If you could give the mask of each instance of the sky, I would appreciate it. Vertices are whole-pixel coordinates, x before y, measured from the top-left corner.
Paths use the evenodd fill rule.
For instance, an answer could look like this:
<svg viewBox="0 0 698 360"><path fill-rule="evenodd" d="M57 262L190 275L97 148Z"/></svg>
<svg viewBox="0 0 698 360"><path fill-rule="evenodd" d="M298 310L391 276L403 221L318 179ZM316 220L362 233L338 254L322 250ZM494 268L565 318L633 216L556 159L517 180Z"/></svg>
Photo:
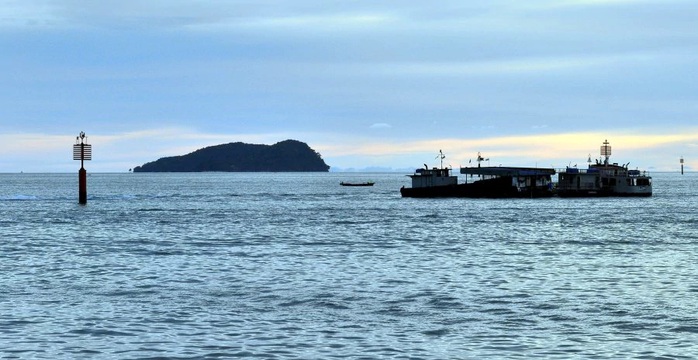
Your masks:
<svg viewBox="0 0 698 360"><path fill-rule="evenodd" d="M207 146L236 142L271 144L288 139L303 141L320 154L333 171L380 169L412 169L426 164L437 166L440 149L446 156L443 165L466 166L481 153L492 166L535 166L560 168L598 158L601 144L607 139L612 147L611 161L650 171L678 171L683 156L687 170L698 169L698 30L698 2L693 0L501 0L476 1L236 0L223 1L203 0L0 0L0 172L74 172L80 164L72 160L72 145L83 130L94 154L85 167L92 172L122 172L165 156L182 155Z"/></svg>

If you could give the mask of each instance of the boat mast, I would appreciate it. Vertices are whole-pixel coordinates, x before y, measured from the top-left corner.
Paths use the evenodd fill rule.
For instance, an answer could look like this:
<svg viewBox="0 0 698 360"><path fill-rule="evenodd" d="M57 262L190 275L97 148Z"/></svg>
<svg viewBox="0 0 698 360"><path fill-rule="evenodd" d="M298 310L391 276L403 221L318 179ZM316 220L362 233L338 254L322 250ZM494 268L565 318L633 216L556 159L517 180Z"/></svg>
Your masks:
<svg viewBox="0 0 698 360"><path fill-rule="evenodd" d="M443 153L441 149L438 156L436 157L439 158L440 158L440 166L441 164L440 168L443 169L443 160L445 159L445 155Z"/></svg>
<svg viewBox="0 0 698 360"><path fill-rule="evenodd" d="M478 152L477 156L478 168L482 167L481 166L481 162L484 161L489 161L489 157L488 159L486 159L482 157L480 152Z"/></svg>

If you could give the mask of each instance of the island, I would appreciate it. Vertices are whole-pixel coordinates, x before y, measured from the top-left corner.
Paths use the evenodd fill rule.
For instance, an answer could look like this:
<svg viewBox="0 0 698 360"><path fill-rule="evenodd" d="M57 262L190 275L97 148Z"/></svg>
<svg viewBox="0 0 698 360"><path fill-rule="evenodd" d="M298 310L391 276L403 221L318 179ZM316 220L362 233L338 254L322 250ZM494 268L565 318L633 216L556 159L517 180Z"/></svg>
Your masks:
<svg viewBox="0 0 698 360"><path fill-rule="evenodd" d="M155 161L134 168L133 172L328 172L330 167L324 162L320 154L312 149L305 143L295 140L285 140L272 145L249 144L237 142L206 147L185 155L160 158Z"/></svg>

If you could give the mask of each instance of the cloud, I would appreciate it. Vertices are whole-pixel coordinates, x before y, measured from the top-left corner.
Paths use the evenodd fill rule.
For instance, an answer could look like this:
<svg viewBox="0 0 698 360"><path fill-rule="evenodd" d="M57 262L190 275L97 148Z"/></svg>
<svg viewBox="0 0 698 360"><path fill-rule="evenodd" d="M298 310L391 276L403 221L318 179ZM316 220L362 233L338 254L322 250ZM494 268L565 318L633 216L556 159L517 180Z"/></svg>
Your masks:
<svg viewBox="0 0 698 360"><path fill-rule="evenodd" d="M479 152L494 162L515 166L549 166L554 163L560 168L570 161L584 163L589 155L593 159L599 157L599 147L604 140L608 139L613 149L613 157L625 162L630 161L638 166L664 168L671 167L673 162L665 160L667 152L680 156L681 149L689 148L690 144L698 140L698 128L690 128L683 131L670 132L646 129L642 132L635 130L620 130L600 132L554 133L539 135L488 137L484 138L464 138L430 139L403 141L396 140L366 141L356 141L353 146L336 145L324 147L323 156L331 159L335 157L346 159L351 158L364 159L366 165L375 165L371 159L379 158L383 161L401 161L392 165L399 168L418 165L432 158L442 149L453 166L464 165ZM348 164L342 163L334 166L343 167L364 167L360 164ZM404 163L409 159L412 163Z"/></svg>
<svg viewBox="0 0 698 360"><path fill-rule="evenodd" d="M0 7L0 28L37 28L52 27L65 24L56 11L56 7L49 2L32 0L5 0Z"/></svg>
<svg viewBox="0 0 698 360"><path fill-rule="evenodd" d="M504 59L492 59L484 61L440 62L398 63L383 64L372 67L364 66L377 74L396 76L404 75L417 76L439 76L448 77L457 76L480 77L490 75L523 74L544 73L548 75L553 72L598 68L604 68L610 66L648 63L657 59L663 54L638 53L610 53L605 55L577 56L561 57L557 56L543 57L520 57Z"/></svg>
<svg viewBox="0 0 698 360"><path fill-rule="evenodd" d="M558 6L562 7L567 6L575 7L580 6L598 6L621 5L636 5L644 3L652 2L652 0L561 0L549 6Z"/></svg>
<svg viewBox="0 0 698 360"><path fill-rule="evenodd" d="M682 155L688 163L698 156L695 145L698 141L698 127L663 131L655 129L568 133L557 133L517 136L494 136L481 138L463 137L413 139L386 138L382 135L380 139L359 135L326 132L249 134L214 134L183 127L170 127L109 134L88 134L87 142L93 145L93 159L86 166L90 172L121 172L161 157L181 155L209 146L238 141L260 144L272 144L289 138L303 141L320 153L328 164L337 168L361 168L372 166L407 168L431 161L441 148L448 158L447 162L453 166L465 165L480 152L494 163L515 166L563 166L570 162L584 163L589 155L594 159L599 157L599 146L607 138L611 144L614 158L623 163L628 161L644 168L672 168ZM1 164L0 172L70 172L77 169L77 162L72 160L72 146L75 142L75 135L53 135L34 133L30 134L0 134L0 157L5 159Z"/></svg>
<svg viewBox="0 0 698 360"><path fill-rule="evenodd" d="M0 8L0 26L8 28L148 28L182 29L208 32L226 30L265 31L314 30L337 30L360 29L393 21L392 16L386 12L345 5L340 2L319 7L313 2L304 1L288 2L247 3L236 1L223 2L215 1L169 0L134 1L130 0L108 0L92 1L70 0L55 1L45 0L6 0Z"/></svg>
<svg viewBox="0 0 698 360"><path fill-rule="evenodd" d="M496 0L485 2L443 1L436 5L415 1L381 2L314 1L102 0L6 0L0 8L0 60L0 119L2 171L28 166L41 170L73 171L69 150L75 135L60 135L68 129L86 130L94 144L93 168L118 170L160 157L185 153L204 146L232 141L271 143L290 137L307 142L337 166L376 163L382 166L413 166L433 157L442 148L450 158L465 160L480 151L518 163L557 156L561 159L592 155L606 137L621 151L636 151L658 165L678 152L692 158L690 145L682 145L681 137L661 143L657 123L679 135L691 134L698 112L698 101L692 76L698 44L695 26L696 1L546 0L531 2Z"/></svg>
<svg viewBox="0 0 698 360"><path fill-rule="evenodd" d="M301 30L328 31L335 30L347 30L352 29L365 31L366 27L370 27L387 23L393 21L390 17L385 15L368 13L364 14L356 13L358 14L335 14L313 15L285 16L255 17L240 19L229 18L214 22L204 22L187 26L188 29L200 31L243 30L273 30L278 31Z"/></svg>

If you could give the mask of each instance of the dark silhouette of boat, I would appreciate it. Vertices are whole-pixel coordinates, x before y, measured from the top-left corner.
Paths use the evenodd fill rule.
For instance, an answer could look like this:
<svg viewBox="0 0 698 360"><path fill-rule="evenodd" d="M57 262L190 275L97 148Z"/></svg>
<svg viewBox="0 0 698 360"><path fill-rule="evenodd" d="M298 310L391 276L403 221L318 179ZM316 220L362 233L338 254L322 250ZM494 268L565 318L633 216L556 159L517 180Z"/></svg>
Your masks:
<svg viewBox="0 0 698 360"><path fill-rule="evenodd" d="M574 167L568 167L564 170L559 172L556 192L559 197L600 197L611 196L644 197L652 196L652 179L646 171L628 170L629 163L622 165L616 163L610 164L611 146L607 140L601 145L601 156L605 158L602 163L598 158L593 165L589 155L587 170Z"/></svg>
<svg viewBox="0 0 698 360"><path fill-rule="evenodd" d="M448 197L481 198L528 198L549 197L553 196L553 186L551 176L555 174L555 170L551 168L503 167L482 167L479 163L485 160L478 152L478 167L464 167L460 169L461 174L466 174L466 183L458 183L458 177L450 173L451 169L442 167L445 156L440 151L441 167L429 169L425 164L424 168L418 169L411 175L412 183L412 188L401 187L400 192L403 197L427 198ZM471 180L476 177L474 181L468 183L468 176Z"/></svg>
<svg viewBox="0 0 698 360"><path fill-rule="evenodd" d="M355 187L368 186L372 186L376 183L372 182L368 181L368 182L357 183L341 182L340 183L341 186L351 186Z"/></svg>

